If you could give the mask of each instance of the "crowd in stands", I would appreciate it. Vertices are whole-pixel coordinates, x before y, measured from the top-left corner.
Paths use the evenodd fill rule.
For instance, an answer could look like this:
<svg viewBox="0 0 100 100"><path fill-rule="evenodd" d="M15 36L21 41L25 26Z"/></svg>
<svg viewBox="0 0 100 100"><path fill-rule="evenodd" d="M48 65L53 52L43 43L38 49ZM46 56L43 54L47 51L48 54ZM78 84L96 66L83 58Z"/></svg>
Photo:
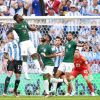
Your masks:
<svg viewBox="0 0 100 100"><path fill-rule="evenodd" d="M100 0L0 0L0 16L12 16L16 14L18 14L26 16L99 16L100 14Z"/></svg>

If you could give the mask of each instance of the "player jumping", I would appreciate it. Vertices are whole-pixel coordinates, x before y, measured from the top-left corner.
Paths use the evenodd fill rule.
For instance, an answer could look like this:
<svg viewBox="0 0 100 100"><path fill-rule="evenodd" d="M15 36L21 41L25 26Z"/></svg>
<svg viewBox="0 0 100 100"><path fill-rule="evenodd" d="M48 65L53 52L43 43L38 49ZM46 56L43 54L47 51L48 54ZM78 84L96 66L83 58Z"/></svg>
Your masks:
<svg viewBox="0 0 100 100"><path fill-rule="evenodd" d="M23 57L23 65L26 75L26 79L30 79L27 75L28 64L27 63L27 55L30 55L32 57L37 68L41 71L39 62L38 62L37 58L38 58L35 47L34 46L31 40L29 40L29 32L28 34L29 30L31 31L35 31L36 29L29 26L27 22L23 19L23 17L17 14L14 16L14 20L18 23L15 24L14 29L17 33L19 37L19 40L21 49L21 53Z"/></svg>

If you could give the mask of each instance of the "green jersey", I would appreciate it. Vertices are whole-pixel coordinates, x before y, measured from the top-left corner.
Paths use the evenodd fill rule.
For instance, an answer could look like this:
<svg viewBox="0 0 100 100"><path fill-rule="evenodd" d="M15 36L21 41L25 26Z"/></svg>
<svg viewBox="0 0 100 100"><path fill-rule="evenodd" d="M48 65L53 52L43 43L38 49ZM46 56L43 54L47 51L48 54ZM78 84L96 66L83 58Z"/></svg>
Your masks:
<svg viewBox="0 0 100 100"><path fill-rule="evenodd" d="M14 29L17 33L19 37L19 41L21 42L24 41L29 40L29 34L28 33L29 29L28 31L29 26L27 22L23 20L21 23L16 23L16 26L15 24Z"/></svg>
<svg viewBox="0 0 100 100"><path fill-rule="evenodd" d="M54 66L54 62L53 62L52 58L49 58L42 56L42 52L43 53L46 55L51 55L53 53L52 48L50 44L41 44L40 46L39 44L37 51L41 56L43 62L46 67L46 65L53 66Z"/></svg>
<svg viewBox="0 0 100 100"><path fill-rule="evenodd" d="M74 59L74 53L76 49L77 43L74 41L68 41L65 46L65 56L63 62L66 62L73 63Z"/></svg>

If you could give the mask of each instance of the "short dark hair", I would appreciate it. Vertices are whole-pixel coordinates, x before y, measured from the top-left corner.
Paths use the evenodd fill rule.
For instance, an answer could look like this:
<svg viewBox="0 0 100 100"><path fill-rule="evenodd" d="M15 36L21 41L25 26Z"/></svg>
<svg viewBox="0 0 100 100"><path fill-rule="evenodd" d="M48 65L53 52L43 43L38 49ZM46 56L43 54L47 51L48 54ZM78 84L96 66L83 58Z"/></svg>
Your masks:
<svg viewBox="0 0 100 100"><path fill-rule="evenodd" d="M72 34L73 36L73 32L70 31L66 34Z"/></svg>
<svg viewBox="0 0 100 100"><path fill-rule="evenodd" d="M49 37L50 42L52 39L52 38L49 34L45 34Z"/></svg>
<svg viewBox="0 0 100 100"><path fill-rule="evenodd" d="M15 21L16 21L18 14L15 14L13 18Z"/></svg>
<svg viewBox="0 0 100 100"><path fill-rule="evenodd" d="M55 38L58 39L62 40L62 38L58 36Z"/></svg>
<svg viewBox="0 0 100 100"><path fill-rule="evenodd" d="M12 32L13 32L13 28L12 27L6 32L6 36L7 35Z"/></svg>

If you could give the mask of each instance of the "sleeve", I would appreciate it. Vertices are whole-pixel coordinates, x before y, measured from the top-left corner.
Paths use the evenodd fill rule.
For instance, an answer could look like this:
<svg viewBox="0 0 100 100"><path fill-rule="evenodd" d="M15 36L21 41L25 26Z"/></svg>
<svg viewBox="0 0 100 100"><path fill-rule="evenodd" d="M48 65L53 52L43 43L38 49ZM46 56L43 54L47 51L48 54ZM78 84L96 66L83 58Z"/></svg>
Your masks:
<svg viewBox="0 0 100 100"><path fill-rule="evenodd" d="M27 26L28 30L30 28L29 24L25 21L24 21Z"/></svg>
<svg viewBox="0 0 100 100"><path fill-rule="evenodd" d="M52 46L52 52L55 53L56 53L56 51L55 46Z"/></svg>
<svg viewBox="0 0 100 100"><path fill-rule="evenodd" d="M54 53L52 49L52 46L49 46L48 49L50 54L53 54Z"/></svg>
<svg viewBox="0 0 100 100"><path fill-rule="evenodd" d="M13 30L14 37L15 41L16 39L18 43L19 41L19 37L15 30Z"/></svg>

